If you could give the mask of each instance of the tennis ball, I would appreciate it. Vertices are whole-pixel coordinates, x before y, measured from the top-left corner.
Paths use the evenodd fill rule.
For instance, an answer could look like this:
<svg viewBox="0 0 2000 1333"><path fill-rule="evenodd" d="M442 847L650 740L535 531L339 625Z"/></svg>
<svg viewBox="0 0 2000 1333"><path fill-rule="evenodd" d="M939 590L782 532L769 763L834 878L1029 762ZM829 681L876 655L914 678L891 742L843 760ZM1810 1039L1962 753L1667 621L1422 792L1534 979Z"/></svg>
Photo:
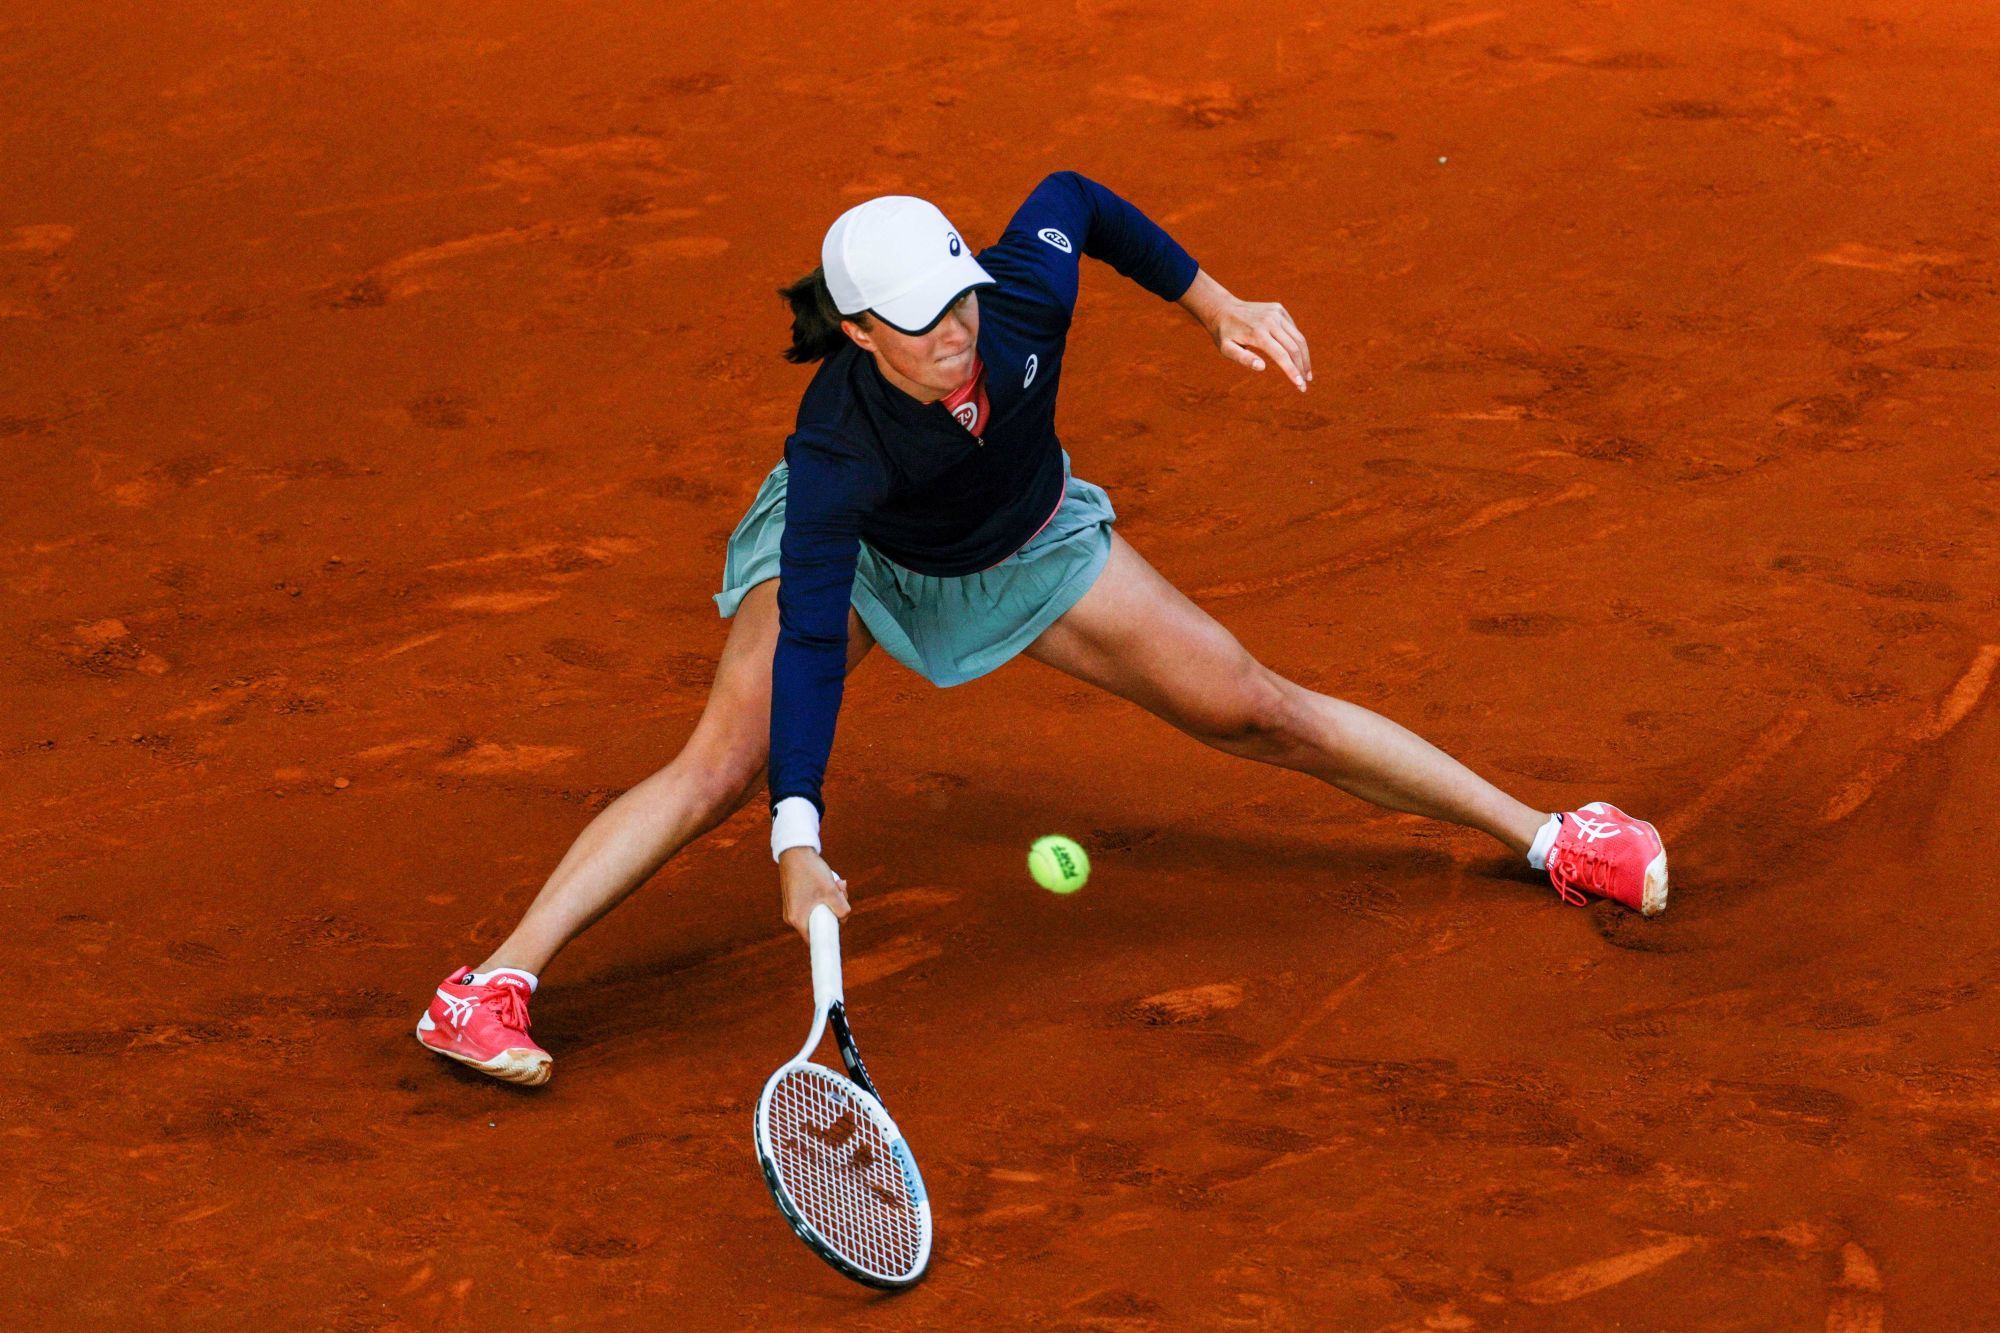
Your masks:
<svg viewBox="0 0 2000 1333"><path fill-rule="evenodd" d="M1042 887L1058 894L1070 894L1083 887L1090 873L1089 858L1081 846L1067 837L1051 835L1039 838L1033 843L1028 854L1028 867L1033 878Z"/></svg>

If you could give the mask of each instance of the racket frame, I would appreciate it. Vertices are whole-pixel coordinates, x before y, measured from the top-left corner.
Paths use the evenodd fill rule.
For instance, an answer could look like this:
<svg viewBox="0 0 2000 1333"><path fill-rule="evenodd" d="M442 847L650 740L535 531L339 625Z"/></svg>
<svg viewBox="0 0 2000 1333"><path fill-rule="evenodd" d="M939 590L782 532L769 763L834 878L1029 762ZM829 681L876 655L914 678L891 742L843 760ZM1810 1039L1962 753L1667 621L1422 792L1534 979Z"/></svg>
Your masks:
<svg viewBox="0 0 2000 1333"><path fill-rule="evenodd" d="M899 1127L884 1105L863 1063L846 1017L840 962L837 920L828 907L816 905L808 921L815 992L815 1015L809 1035L799 1052L770 1076L761 1092L755 1116L754 1141L765 1183L779 1209L796 1234L825 1262L854 1281L883 1290L901 1290L918 1284L927 1273L933 1237L930 1201L919 1169ZM769 1116L775 1089L788 1073L808 1065L844 1085L843 1092L876 1120L918 1212L920 1248L909 1273L902 1275L885 1274L861 1266L838 1251L794 1206L784 1186L771 1147ZM814 1064L810 1058L831 1026L847 1076Z"/></svg>

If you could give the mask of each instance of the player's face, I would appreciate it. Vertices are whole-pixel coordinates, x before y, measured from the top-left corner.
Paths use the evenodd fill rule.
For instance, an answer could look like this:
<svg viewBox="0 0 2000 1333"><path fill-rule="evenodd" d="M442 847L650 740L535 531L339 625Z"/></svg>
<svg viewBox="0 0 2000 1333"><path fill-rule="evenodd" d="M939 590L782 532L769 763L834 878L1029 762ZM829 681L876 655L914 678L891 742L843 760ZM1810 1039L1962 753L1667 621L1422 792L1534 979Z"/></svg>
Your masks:
<svg viewBox="0 0 2000 1333"><path fill-rule="evenodd" d="M969 377L974 363L979 316L976 292L967 292L948 308L936 325L921 335L902 334L876 318L865 331L848 321L842 325L858 345L872 353L885 378L901 390L927 402L942 397L961 387Z"/></svg>

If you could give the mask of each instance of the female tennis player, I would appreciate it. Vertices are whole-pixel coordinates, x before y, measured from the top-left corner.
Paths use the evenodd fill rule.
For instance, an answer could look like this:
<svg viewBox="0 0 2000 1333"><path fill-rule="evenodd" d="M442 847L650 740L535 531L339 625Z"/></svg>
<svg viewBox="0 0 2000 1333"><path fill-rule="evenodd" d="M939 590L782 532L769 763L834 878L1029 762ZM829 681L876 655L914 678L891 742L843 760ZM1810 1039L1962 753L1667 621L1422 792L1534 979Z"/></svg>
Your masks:
<svg viewBox="0 0 2000 1333"><path fill-rule="evenodd" d="M1258 373L1273 365L1302 393L1313 379L1309 344L1281 304L1239 301L1134 205L1078 174L1063 171L1036 186L995 244L975 255L936 206L908 196L877 197L844 213L823 237L820 268L782 292L793 312L791 361L818 364L783 452L728 544L719 610L734 619L702 717L676 759L607 806L579 836L511 935L476 968L457 968L440 984L416 1034L431 1049L510 1082L543 1084L553 1061L529 1036L528 998L557 951L755 793L767 771L783 918L802 933L816 903L848 915L847 887L822 858L823 787L846 676L875 644L941 687L973 680L1021 653L1133 702L1217 750L1307 773L1376 805L1480 829L1528 859L1571 904L1595 894L1652 916L1666 906L1666 854L1654 827L1602 802L1555 814L1525 805L1403 727L1359 706L1310 691L1264 667L1223 627L1169 584L1117 532L1106 492L1073 475L1053 425L1082 257L1091 256L1193 315L1224 356Z"/></svg>

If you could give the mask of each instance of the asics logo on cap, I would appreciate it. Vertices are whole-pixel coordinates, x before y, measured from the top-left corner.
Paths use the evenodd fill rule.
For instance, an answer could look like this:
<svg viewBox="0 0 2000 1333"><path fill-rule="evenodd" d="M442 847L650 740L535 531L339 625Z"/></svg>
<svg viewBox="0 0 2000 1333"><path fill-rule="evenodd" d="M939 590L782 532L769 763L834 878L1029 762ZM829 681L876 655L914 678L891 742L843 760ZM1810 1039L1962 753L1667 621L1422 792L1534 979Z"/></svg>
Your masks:
<svg viewBox="0 0 2000 1333"><path fill-rule="evenodd" d="M1058 229L1052 228L1044 228L1038 234L1039 238L1048 244L1066 254L1073 253L1073 247L1068 237Z"/></svg>
<svg viewBox="0 0 2000 1333"><path fill-rule="evenodd" d="M956 257L960 255L962 250L962 246L959 238L955 233L949 234L948 245L949 252L952 257Z"/></svg>

